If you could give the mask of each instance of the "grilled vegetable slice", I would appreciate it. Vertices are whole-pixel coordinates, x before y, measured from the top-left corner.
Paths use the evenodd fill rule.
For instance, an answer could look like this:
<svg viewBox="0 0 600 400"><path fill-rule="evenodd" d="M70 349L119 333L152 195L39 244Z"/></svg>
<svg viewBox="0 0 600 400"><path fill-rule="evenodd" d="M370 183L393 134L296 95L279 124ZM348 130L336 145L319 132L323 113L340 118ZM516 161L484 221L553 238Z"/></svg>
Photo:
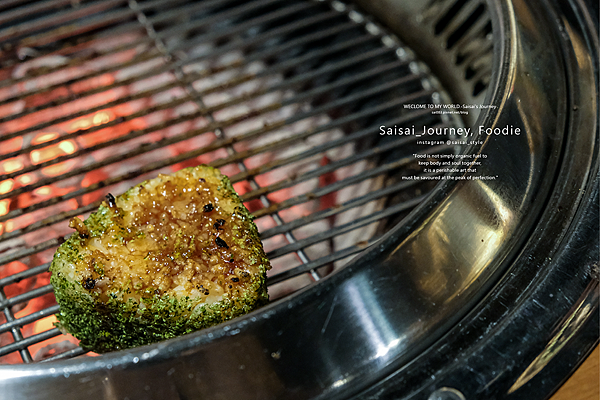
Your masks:
<svg viewBox="0 0 600 400"><path fill-rule="evenodd" d="M207 327L246 313L268 302L265 273L270 267L251 216L235 192L228 178L207 165L182 170L172 175L161 175L136 186L116 198L110 195L85 222L73 217L70 224L76 231L58 248L50 268L52 285L59 305L58 326L78 338L83 348L99 352L112 351L152 343Z"/></svg>

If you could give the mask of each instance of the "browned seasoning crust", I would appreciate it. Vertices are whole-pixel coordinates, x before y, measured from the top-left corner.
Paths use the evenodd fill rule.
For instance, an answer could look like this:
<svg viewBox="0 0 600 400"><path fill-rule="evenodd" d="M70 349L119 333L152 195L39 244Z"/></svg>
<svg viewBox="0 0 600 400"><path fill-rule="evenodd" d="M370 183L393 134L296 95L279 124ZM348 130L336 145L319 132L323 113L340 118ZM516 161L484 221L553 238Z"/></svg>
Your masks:
<svg viewBox="0 0 600 400"><path fill-rule="evenodd" d="M100 352L122 349L162 340L213 325L248 312L268 302L266 272L270 266L262 247L255 224L226 177L207 165L182 170L172 175L162 175L137 185L119 197L109 195L96 212L84 222L75 217L69 225L77 231L60 246L50 267L55 294L60 306L59 326L80 339L82 347Z"/></svg>

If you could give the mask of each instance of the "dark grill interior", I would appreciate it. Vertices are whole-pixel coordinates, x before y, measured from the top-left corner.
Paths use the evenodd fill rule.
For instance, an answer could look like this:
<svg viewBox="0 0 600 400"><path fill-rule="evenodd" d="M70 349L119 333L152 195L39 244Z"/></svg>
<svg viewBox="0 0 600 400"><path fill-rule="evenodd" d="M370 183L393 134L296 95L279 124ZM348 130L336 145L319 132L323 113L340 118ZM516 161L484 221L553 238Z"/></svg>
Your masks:
<svg viewBox="0 0 600 400"><path fill-rule="evenodd" d="M411 127L460 125L453 116L403 108L406 103L434 103L446 96L398 39L353 8L339 2L262 0L254 1L53 1L31 2L4 1L0 6L0 306L0 363L30 362L78 356L84 352L51 325L57 308L49 282L48 267L57 246L69 235L68 220L75 216L86 217L109 192L118 194L144 179L206 162L227 174L254 216L273 267L268 279L273 301L319 279L378 240L389 229L424 199L436 180L401 180L401 175L425 175L415 161L414 153L457 151L447 146L417 147L417 137L379 136L379 126Z"/></svg>

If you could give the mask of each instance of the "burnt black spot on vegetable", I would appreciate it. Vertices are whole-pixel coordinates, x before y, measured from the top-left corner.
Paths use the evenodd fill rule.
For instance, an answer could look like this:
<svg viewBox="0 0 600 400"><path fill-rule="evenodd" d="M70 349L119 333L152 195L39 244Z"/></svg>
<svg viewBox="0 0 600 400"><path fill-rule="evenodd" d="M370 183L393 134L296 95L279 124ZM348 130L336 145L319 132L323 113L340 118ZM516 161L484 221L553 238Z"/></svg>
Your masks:
<svg viewBox="0 0 600 400"><path fill-rule="evenodd" d="M196 285L196 287L201 293L205 295L209 295L209 290L203 287L205 286L202 285Z"/></svg>
<svg viewBox="0 0 600 400"><path fill-rule="evenodd" d="M83 285L84 288L88 290L90 290L94 288L95 286L95 280L91 278L87 278Z"/></svg>
<svg viewBox="0 0 600 400"><path fill-rule="evenodd" d="M213 205L210 203L208 204L203 207L203 211L206 213L213 211L214 209Z"/></svg>
<svg viewBox="0 0 600 400"><path fill-rule="evenodd" d="M230 279L232 280L230 281L235 282L239 282L239 278L238 277L234 277Z"/></svg>
<svg viewBox="0 0 600 400"><path fill-rule="evenodd" d="M214 225L213 225L216 230L218 230L225 224L225 220L221 219L217 219Z"/></svg>
<svg viewBox="0 0 600 400"><path fill-rule="evenodd" d="M110 193L109 192L106 196L106 199L108 204L110 208L116 207L116 200L114 196Z"/></svg>
<svg viewBox="0 0 600 400"><path fill-rule="evenodd" d="M216 244L220 247L225 248L229 248L229 247L225 241L219 237L218 236L215 240Z"/></svg>

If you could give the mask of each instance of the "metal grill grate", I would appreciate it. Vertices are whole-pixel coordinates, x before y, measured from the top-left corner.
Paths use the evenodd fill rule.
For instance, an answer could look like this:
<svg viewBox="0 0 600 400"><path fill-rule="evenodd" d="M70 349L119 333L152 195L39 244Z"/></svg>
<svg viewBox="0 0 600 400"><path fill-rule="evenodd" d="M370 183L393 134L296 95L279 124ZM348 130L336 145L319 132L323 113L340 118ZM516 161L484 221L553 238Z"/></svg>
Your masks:
<svg viewBox="0 0 600 400"><path fill-rule="evenodd" d="M205 162L228 174L255 218L273 267L269 279L271 297L280 298L322 277L368 247L423 200L435 181L399 179L404 175L422 174L413 154L456 151L444 145L426 148L416 145L416 137L380 137L379 126L442 126L461 124L447 115L432 115L430 111L404 109L404 103L437 103L444 94L399 40L348 5L338 2L264 0L246 1L72 1L36 1L21 7L16 0L0 4L0 265L0 363L14 363L73 357L83 353L74 339L66 339L51 325L57 308L49 282L48 267L56 248L70 232L67 222L73 216L85 217L98 206L106 192L119 193L147 178Z"/></svg>

